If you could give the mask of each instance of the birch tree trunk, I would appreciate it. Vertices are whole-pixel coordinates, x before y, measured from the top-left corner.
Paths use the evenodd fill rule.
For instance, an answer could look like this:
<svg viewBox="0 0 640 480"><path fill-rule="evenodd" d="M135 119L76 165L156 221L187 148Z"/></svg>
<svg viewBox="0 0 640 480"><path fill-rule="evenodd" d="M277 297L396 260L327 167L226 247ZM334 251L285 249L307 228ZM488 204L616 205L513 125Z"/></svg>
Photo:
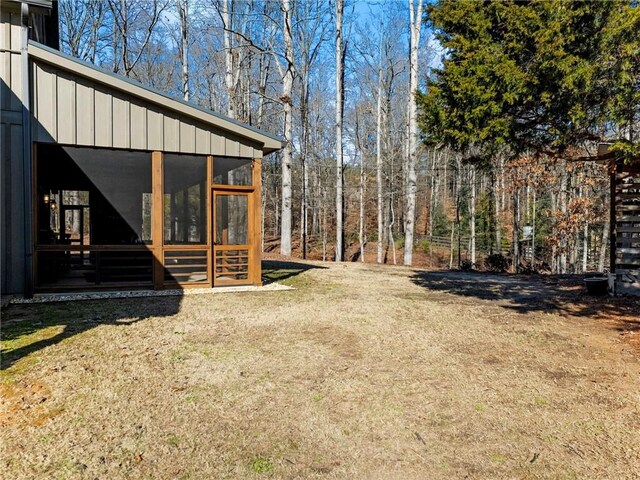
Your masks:
<svg viewBox="0 0 640 480"><path fill-rule="evenodd" d="M360 181L359 188L360 200L359 223L359 233L360 255L360 261L365 263L365 246L366 242L365 238L365 205L366 183L366 178L364 160L364 155L361 153L360 164Z"/></svg>
<svg viewBox="0 0 640 480"><path fill-rule="evenodd" d="M230 118L236 118L235 106L234 69L231 30L229 4L229 0L221 0L221 6L220 13L224 29L223 34L225 57L225 85L228 97L227 114Z"/></svg>
<svg viewBox="0 0 640 480"><path fill-rule="evenodd" d="M461 235L460 212L461 193L462 175L462 160L460 155L457 155L456 160L456 189L455 193L456 211L456 216L455 220L457 231L457 266L459 270L461 266Z"/></svg>
<svg viewBox="0 0 640 480"><path fill-rule="evenodd" d="M418 51L422 21L422 0L418 0L417 8L414 7L414 0L409 0L410 20L410 74L408 108L408 145L406 211L404 228L405 232L404 259L403 263L408 266L412 265L412 258L415 226L417 178L416 174L417 150L417 108L415 94L418 88Z"/></svg>
<svg viewBox="0 0 640 480"><path fill-rule="evenodd" d="M513 247L513 272L517 273L519 269L520 261L519 229L520 228L519 213L519 190L516 188L514 188L513 197L513 234L512 239Z"/></svg>
<svg viewBox="0 0 640 480"><path fill-rule="evenodd" d="M383 263L384 259L383 246L384 235L383 198L383 172L382 149L382 135L383 129L382 106L383 80L382 55L381 54L378 72L377 100L376 111L376 176L377 198L377 263Z"/></svg>
<svg viewBox="0 0 640 480"><path fill-rule="evenodd" d="M603 227L600 248L598 264L598 272L603 272L605 263L607 247L609 237L610 223L609 217L607 214L607 218Z"/></svg>
<svg viewBox="0 0 640 480"><path fill-rule="evenodd" d="M494 170L492 173L492 192L494 211L495 233L496 249L496 253L500 254L502 253L501 242L500 209L498 191L498 183L499 181Z"/></svg>
<svg viewBox="0 0 640 480"><path fill-rule="evenodd" d="M335 53L336 59L336 124L335 128L336 134L336 250L335 261L339 262L343 260L344 256L344 228L343 224L344 216L344 212L343 199L344 195L343 188L343 151L342 136L343 130L344 70L344 54L342 30L344 4L344 0L336 0L336 49Z"/></svg>
<svg viewBox="0 0 640 480"><path fill-rule="evenodd" d="M563 161L560 166L561 167L560 186L561 188L559 197L560 209L563 216L567 214L567 203L568 201L567 196L568 192L567 191L568 175L566 161ZM560 245L561 249L559 260L559 273L563 274L567 274L567 239L563 238Z"/></svg>
<svg viewBox="0 0 640 480"><path fill-rule="evenodd" d="M293 112L292 95L294 76L294 53L292 37L292 13L290 0L282 0L282 7L284 20L283 31L286 67L283 77L282 95L281 99L284 105L284 133L285 143L282 156L282 204L281 227L281 255L291 256L292 218L292 189L291 172L293 151L292 138L292 116Z"/></svg>
<svg viewBox="0 0 640 480"><path fill-rule="evenodd" d="M582 259L582 273L586 273L588 265L588 242L589 226L589 222L587 221L584 226L583 246Z"/></svg>
<svg viewBox="0 0 640 480"><path fill-rule="evenodd" d="M533 267L535 265L536 255L536 227L537 207L536 190L534 187L532 194L532 230L531 253L531 263Z"/></svg>
<svg viewBox="0 0 640 480"><path fill-rule="evenodd" d="M470 168L471 195L470 202L470 260L473 269L476 265L476 169L473 164Z"/></svg>
<svg viewBox="0 0 640 480"><path fill-rule="evenodd" d="M182 90L184 99L188 101L190 97L189 84L188 46L188 18L189 0L178 0L178 9L180 20L180 35L179 50L182 69Z"/></svg>

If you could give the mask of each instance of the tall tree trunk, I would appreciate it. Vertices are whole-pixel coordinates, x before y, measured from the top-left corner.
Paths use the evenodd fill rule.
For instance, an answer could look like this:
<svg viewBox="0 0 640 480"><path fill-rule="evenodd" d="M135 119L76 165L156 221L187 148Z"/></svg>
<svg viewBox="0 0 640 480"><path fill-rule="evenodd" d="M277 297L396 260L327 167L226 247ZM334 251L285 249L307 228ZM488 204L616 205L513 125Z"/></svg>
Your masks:
<svg viewBox="0 0 640 480"><path fill-rule="evenodd" d="M377 240L377 263L383 263L384 259L383 245L384 235L384 222L383 211L384 207L383 188L383 172L382 149L382 137L383 129L382 106L383 81L382 58L382 54L380 53L381 57L378 72L377 101L376 110L376 176L377 198L377 229L378 233Z"/></svg>
<svg viewBox="0 0 640 480"><path fill-rule="evenodd" d="M566 215L567 211L567 191L568 175L566 161L562 161L561 164L560 189L560 195L559 197L561 214ZM561 248L559 259L559 269L561 274L567 274L567 254L568 242L566 236L562 238L560 246Z"/></svg>
<svg viewBox="0 0 640 480"><path fill-rule="evenodd" d="M416 171L418 134L417 123L417 107L415 95L418 88L418 56L422 19L422 0L418 0L418 6L414 10L414 0L409 0L410 20L410 62L409 66L410 72L408 108L408 145L406 209L404 228L405 232L405 239L403 263L408 266L412 265L416 211L416 201L417 179Z"/></svg>
<svg viewBox="0 0 640 480"><path fill-rule="evenodd" d="M457 264L458 270L461 266L461 238L460 211L461 195L462 173L462 160L460 155L456 155L456 182L455 191L456 213L456 217L455 219L457 231Z"/></svg>
<svg viewBox="0 0 640 480"><path fill-rule="evenodd" d="M232 44L232 36L231 31L232 27L230 17L229 0L221 0L221 9L220 13L222 20L224 30L223 35L225 58L225 85L228 97L227 114L230 118L236 118L235 99L234 72L234 66Z"/></svg>
<svg viewBox="0 0 640 480"><path fill-rule="evenodd" d="M473 164L470 169L471 196L470 201L470 258L472 268L475 268L476 264L476 168Z"/></svg>
<svg viewBox="0 0 640 480"><path fill-rule="evenodd" d="M179 43L180 58L182 69L182 90L184 99L188 101L190 96L189 87L189 76L188 53L188 20L189 0L178 0L178 8L180 20L180 45Z"/></svg>
<svg viewBox="0 0 640 480"><path fill-rule="evenodd" d="M520 250L519 239L520 241L519 232L520 227L519 214L519 189L514 187L513 196L513 235L512 239L513 257L513 272L516 273L518 272L520 264Z"/></svg>
<svg viewBox="0 0 640 480"><path fill-rule="evenodd" d="M607 248L609 237L610 224L609 215L607 214L607 218L603 227L601 238L600 247L599 257L598 262L598 271L603 273L605 264Z"/></svg>
<svg viewBox="0 0 640 480"><path fill-rule="evenodd" d="M392 252L393 264L395 265L397 264L396 251L396 247L394 238L393 233L393 228L395 221L395 217L393 205L393 195L391 195L390 202L390 214L391 218L388 227L388 238L389 246Z"/></svg>
<svg viewBox="0 0 640 480"><path fill-rule="evenodd" d="M343 130L344 78L344 54L342 25L343 21L344 0L336 0L336 28L335 32L336 38L335 54L336 68L336 122L335 126L336 138L336 250L335 261L339 262L343 260L344 256L344 228L343 224L344 218L344 207L343 202L344 198L343 185L344 178L343 167L343 143L342 136Z"/></svg>
<svg viewBox="0 0 640 480"><path fill-rule="evenodd" d="M302 258L306 260L307 256L308 212L308 192L309 186L307 166L308 164L308 144L309 122L308 106L309 98L309 72L310 66L308 60L304 60L302 65L301 72L301 83L300 114L302 127L301 150L301 161L303 182L302 185L301 211L301 229L300 227L302 250Z"/></svg>
<svg viewBox="0 0 640 480"><path fill-rule="evenodd" d="M365 205L366 183L366 178L364 162L364 155L361 154L360 163L360 172L359 195L360 204L359 217L359 234L360 256L360 261L365 263L365 246L366 242L365 231Z"/></svg>
<svg viewBox="0 0 640 480"><path fill-rule="evenodd" d="M502 252L501 234L500 215L500 207L499 202L498 187L499 181L494 170L492 170L492 196L494 211L494 227L495 231L496 253L501 254Z"/></svg>
<svg viewBox="0 0 640 480"><path fill-rule="evenodd" d="M282 0L282 7L284 20L283 33L285 48L285 55L286 69L283 76L282 97L281 99L284 105L284 133L285 143L282 156L282 204L281 227L281 254L287 256L291 255L292 248L291 244L292 232L292 185L291 172L293 155L292 132L293 113L292 96L294 77L294 53L292 37L292 13L290 0Z"/></svg>
<svg viewBox="0 0 640 480"><path fill-rule="evenodd" d="M450 250L449 269L451 270L453 269L454 255L454 240L455 226L455 222L451 222L450 243Z"/></svg>
<svg viewBox="0 0 640 480"><path fill-rule="evenodd" d="M589 222L587 221L584 226L583 246L582 267L582 273L586 273L588 268L588 244L589 226Z"/></svg>
<svg viewBox="0 0 640 480"><path fill-rule="evenodd" d="M532 266L535 265L536 255L536 229L537 211L537 207L536 190L534 187L532 194L532 230L531 253L531 262Z"/></svg>

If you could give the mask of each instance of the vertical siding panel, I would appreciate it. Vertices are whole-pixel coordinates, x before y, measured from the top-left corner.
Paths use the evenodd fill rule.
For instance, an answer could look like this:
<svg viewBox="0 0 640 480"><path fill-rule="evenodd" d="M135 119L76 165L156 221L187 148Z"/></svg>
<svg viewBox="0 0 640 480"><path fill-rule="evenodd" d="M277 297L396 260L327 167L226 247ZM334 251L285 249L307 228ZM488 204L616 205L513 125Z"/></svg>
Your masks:
<svg viewBox="0 0 640 480"><path fill-rule="evenodd" d="M112 96L105 91L100 89L96 89L94 101L95 103L95 142L96 146L107 147L113 147L112 136L113 121L112 102Z"/></svg>
<svg viewBox="0 0 640 480"><path fill-rule="evenodd" d="M11 37L10 39L11 31L11 17L10 13L6 12L0 12L0 48L5 49L11 49Z"/></svg>
<svg viewBox="0 0 640 480"><path fill-rule="evenodd" d="M225 142L223 137L211 131L211 155L224 156L225 154Z"/></svg>
<svg viewBox="0 0 640 480"><path fill-rule="evenodd" d="M16 54L10 54L10 76L9 81L10 88L14 95L11 95L9 104L11 111L21 111L22 107L21 98L22 85L21 84L21 66L20 55Z"/></svg>
<svg viewBox="0 0 640 480"><path fill-rule="evenodd" d="M200 126L196 128L196 153L201 154L211 154L211 136L209 131L204 128Z"/></svg>
<svg viewBox="0 0 640 480"><path fill-rule="evenodd" d="M20 54L9 53L9 75L7 83L15 94L9 96L9 109L12 111L21 111L21 71ZM7 48L14 50L19 50L21 46L21 24L20 15L16 13L9 13L9 24L6 26L7 30L5 41L8 43Z"/></svg>
<svg viewBox="0 0 640 480"><path fill-rule="evenodd" d="M234 139L227 137L225 139L225 155L234 157L238 157L240 154L240 144Z"/></svg>
<svg viewBox="0 0 640 480"><path fill-rule="evenodd" d="M180 151L183 153L195 153L195 136L196 134L194 125L183 120L180 123Z"/></svg>
<svg viewBox="0 0 640 480"><path fill-rule="evenodd" d="M8 52L0 52L0 77L2 80L2 92L0 96L0 108L3 110L7 110L9 109L11 93L9 88L10 80L9 80L11 64L11 54Z"/></svg>
<svg viewBox="0 0 640 480"><path fill-rule="evenodd" d="M81 145L93 146L95 143L95 127L94 89L90 86L79 83L76 84L77 120L77 143Z"/></svg>
<svg viewBox="0 0 640 480"><path fill-rule="evenodd" d="M131 103L131 148L145 150L147 149L147 117L146 108L142 105Z"/></svg>
<svg viewBox="0 0 640 480"><path fill-rule="evenodd" d="M164 115L164 151L173 152L179 151L179 143L180 138L179 125L180 122L175 118Z"/></svg>
<svg viewBox="0 0 640 480"><path fill-rule="evenodd" d="M114 96L112 100L113 104L113 117L112 121L113 135L113 148L130 148L131 144L130 137L130 103L125 99Z"/></svg>
<svg viewBox="0 0 640 480"><path fill-rule="evenodd" d="M4 264L2 268L10 271L9 286L9 291L18 292L23 291L24 283L24 268L25 248L23 235L24 217L24 200L23 193L24 189L22 168L19 160L23 158L22 125L14 125L8 127L10 136L9 145L10 150L11 176L7 181L11 182L9 196L9 204L3 208L10 206L10 226L3 225L3 229L8 230L9 247L11 252L8 264Z"/></svg>
<svg viewBox="0 0 640 480"><path fill-rule="evenodd" d="M46 71L41 65L35 64L34 101L34 112L35 110L38 126L38 141L44 141L57 140L57 76L50 71Z"/></svg>
<svg viewBox="0 0 640 480"><path fill-rule="evenodd" d="M76 144L76 101L75 82L71 79L58 74L57 83L57 118L58 116L57 126L58 130L57 135L57 141L66 144Z"/></svg>
<svg viewBox="0 0 640 480"><path fill-rule="evenodd" d="M164 150L164 144L163 140L164 134L164 123L163 114L155 110L147 109L147 148L150 150L156 150L160 151Z"/></svg>
<svg viewBox="0 0 640 480"><path fill-rule="evenodd" d="M248 158L254 158L253 154L253 150L252 146L247 144L243 142L241 144L239 141L240 149L239 154L241 157Z"/></svg>
<svg viewBox="0 0 640 480"><path fill-rule="evenodd" d="M0 52L0 77L7 86L2 86L2 93L0 96L0 107L4 110L8 110L11 102L11 95L9 91L11 71L11 60L12 54L8 51L4 52ZM9 50L11 46L10 31L10 27L11 17L9 13L5 12L0 12L1 17L0 30L0 48Z"/></svg>
<svg viewBox="0 0 640 480"><path fill-rule="evenodd" d="M21 46L21 20L20 13L10 13L10 48L14 50L19 50Z"/></svg>

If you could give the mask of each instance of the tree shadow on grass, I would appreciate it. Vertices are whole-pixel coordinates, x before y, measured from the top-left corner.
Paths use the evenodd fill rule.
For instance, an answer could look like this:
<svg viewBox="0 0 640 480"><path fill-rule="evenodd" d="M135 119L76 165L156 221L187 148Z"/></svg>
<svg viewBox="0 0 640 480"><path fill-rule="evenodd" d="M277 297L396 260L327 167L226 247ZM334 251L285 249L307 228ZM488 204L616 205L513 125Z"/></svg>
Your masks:
<svg viewBox="0 0 640 480"><path fill-rule="evenodd" d="M262 280L265 285L276 282L284 282L305 272L312 269L326 269L327 267L315 264L297 262L286 260L262 260Z"/></svg>
<svg viewBox="0 0 640 480"><path fill-rule="evenodd" d="M504 308L523 314L534 312L553 313L565 316L584 317L599 320L610 320L615 322L619 331L640 331L640 298L624 297L592 296L587 294L583 285L584 275L531 275L493 274L451 271L441 272L426 272L418 271L411 277L414 283L432 291L438 291L460 296L498 302Z"/></svg>
<svg viewBox="0 0 640 480"><path fill-rule="evenodd" d="M6 370L20 360L30 354L60 342L68 338L102 325L126 326L153 317L169 317L179 312L182 296L126 298L26 304L12 304L2 310L2 330L1 334L2 346L0 362L0 370Z"/></svg>

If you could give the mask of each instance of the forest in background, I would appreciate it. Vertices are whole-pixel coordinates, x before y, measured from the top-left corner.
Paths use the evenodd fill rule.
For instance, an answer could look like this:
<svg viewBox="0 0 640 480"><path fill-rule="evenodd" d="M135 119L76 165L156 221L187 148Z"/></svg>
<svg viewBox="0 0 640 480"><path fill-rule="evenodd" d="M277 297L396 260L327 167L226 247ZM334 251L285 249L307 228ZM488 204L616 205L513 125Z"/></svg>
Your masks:
<svg viewBox="0 0 640 480"><path fill-rule="evenodd" d="M301 257L404 264L421 266L504 269L510 267L528 271L578 272L607 269L609 178L605 164L579 160L597 155L598 143L612 138L622 154L635 152L640 114L640 19L636 2L440 2L424 4L419 0L377 2L305 0L59 0L62 51L285 138L285 149L263 160L263 207L264 249Z"/></svg>

